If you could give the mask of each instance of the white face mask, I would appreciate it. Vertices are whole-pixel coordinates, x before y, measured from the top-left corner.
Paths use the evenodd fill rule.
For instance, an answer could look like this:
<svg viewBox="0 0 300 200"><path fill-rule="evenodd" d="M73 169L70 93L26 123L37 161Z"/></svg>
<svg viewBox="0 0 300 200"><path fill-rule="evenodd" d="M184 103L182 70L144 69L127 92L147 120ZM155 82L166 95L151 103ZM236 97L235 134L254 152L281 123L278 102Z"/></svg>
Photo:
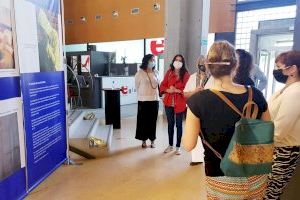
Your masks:
<svg viewBox="0 0 300 200"><path fill-rule="evenodd" d="M183 63L179 61L175 61L174 60L173 65L175 68L176 69L180 69L183 65Z"/></svg>

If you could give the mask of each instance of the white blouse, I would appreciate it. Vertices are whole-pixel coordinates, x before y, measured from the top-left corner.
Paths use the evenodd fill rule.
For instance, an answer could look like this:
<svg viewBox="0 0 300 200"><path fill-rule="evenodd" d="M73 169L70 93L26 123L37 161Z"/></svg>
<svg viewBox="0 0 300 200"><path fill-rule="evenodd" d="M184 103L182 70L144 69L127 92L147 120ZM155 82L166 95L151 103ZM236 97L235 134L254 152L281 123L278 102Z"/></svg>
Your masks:
<svg viewBox="0 0 300 200"><path fill-rule="evenodd" d="M286 146L300 146L300 81L292 84L284 89L274 94L269 101L269 108L272 120L274 121L275 127L275 146L283 147Z"/></svg>
<svg viewBox="0 0 300 200"><path fill-rule="evenodd" d="M135 84L137 91L138 102L139 101L157 101L159 100L158 89L159 80L158 79L158 72L159 71L155 70L147 75L147 71L146 73L145 71L141 69L136 73L135 78Z"/></svg>
<svg viewBox="0 0 300 200"><path fill-rule="evenodd" d="M192 92L196 89L196 85L197 75L198 72L195 73L190 76L188 81L184 89L184 92ZM210 76L207 82L204 87L204 89L208 89L212 87L214 84L214 78L211 76ZM201 82L204 80L201 80L200 83L201 86Z"/></svg>

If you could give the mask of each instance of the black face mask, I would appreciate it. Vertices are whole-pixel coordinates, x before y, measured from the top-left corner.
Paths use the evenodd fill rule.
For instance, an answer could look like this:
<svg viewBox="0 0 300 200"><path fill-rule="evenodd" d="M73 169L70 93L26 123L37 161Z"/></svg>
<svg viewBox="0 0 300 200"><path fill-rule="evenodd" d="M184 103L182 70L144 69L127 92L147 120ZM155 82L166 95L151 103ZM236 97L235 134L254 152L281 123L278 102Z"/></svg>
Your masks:
<svg viewBox="0 0 300 200"><path fill-rule="evenodd" d="M198 65L198 69L203 72L207 71L206 70L205 66L203 65Z"/></svg>
<svg viewBox="0 0 300 200"><path fill-rule="evenodd" d="M288 76L283 74L283 73L282 69L275 69L277 70L273 70L273 75L276 80L277 81L281 83L286 83L288 78Z"/></svg>

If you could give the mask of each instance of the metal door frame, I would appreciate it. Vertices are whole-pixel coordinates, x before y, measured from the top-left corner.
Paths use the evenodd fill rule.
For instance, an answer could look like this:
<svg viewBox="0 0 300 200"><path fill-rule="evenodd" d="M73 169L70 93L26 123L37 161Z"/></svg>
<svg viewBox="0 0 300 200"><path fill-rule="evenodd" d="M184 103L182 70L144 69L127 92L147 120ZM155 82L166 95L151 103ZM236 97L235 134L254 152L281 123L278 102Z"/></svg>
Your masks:
<svg viewBox="0 0 300 200"><path fill-rule="evenodd" d="M259 55L257 51L258 43L258 38L261 36L269 35L284 34L293 34L294 32L294 30L290 28L286 27L286 28L267 29L263 29L253 30L251 31L250 42L250 46L249 50L252 55L253 55L253 59L254 63L258 64L259 60Z"/></svg>

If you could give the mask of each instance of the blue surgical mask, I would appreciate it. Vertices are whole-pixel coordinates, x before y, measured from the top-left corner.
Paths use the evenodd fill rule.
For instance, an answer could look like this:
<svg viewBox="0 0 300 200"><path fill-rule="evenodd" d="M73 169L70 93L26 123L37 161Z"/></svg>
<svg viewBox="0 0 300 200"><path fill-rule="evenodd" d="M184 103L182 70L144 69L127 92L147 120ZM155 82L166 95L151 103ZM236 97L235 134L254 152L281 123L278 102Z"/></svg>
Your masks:
<svg viewBox="0 0 300 200"><path fill-rule="evenodd" d="M149 62L148 64L148 68L151 69L153 69L155 66L155 62Z"/></svg>

